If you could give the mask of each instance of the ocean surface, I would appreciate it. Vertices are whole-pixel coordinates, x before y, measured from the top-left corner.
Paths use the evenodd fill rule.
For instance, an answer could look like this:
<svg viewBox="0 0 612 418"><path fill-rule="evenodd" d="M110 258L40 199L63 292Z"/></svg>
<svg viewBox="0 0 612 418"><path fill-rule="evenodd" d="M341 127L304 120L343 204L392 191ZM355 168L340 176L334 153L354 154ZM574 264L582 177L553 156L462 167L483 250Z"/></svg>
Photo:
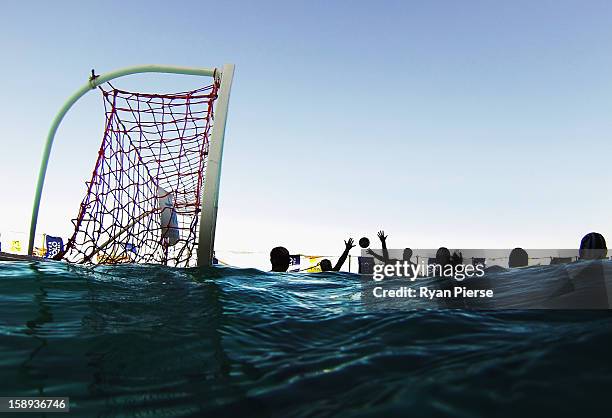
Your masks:
<svg viewBox="0 0 612 418"><path fill-rule="evenodd" d="M381 303L364 298L375 283L351 273L284 274L232 268L188 269L129 265L91 269L50 262L0 262L0 396L70 396L71 416L337 417L405 416L418 417L482 417L607 416L612 382L612 316L608 310L452 309L428 300ZM500 292L512 293L512 300L524 299L535 281L558 280L559 267L544 267L489 274L488 280L500 282ZM525 284L504 287L503 283Z"/></svg>

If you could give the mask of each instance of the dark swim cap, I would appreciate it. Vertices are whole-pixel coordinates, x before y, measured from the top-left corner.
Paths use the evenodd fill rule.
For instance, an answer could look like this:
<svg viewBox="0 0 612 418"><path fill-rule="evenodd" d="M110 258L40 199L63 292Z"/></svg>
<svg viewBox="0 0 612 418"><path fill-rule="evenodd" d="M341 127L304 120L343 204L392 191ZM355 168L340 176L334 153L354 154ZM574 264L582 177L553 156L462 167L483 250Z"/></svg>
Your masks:
<svg viewBox="0 0 612 418"><path fill-rule="evenodd" d="M580 259L601 259L606 258L607 252L607 248L605 238L600 234L595 232L591 232L584 236L581 241L579 253Z"/></svg>
<svg viewBox="0 0 612 418"><path fill-rule="evenodd" d="M320 267L322 272L332 271L333 269L331 261L328 259L323 259L320 263Z"/></svg>
<svg viewBox="0 0 612 418"><path fill-rule="evenodd" d="M523 248L517 247L512 250L509 256L509 268L519 267L523 267L528 265L528 254Z"/></svg>
<svg viewBox="0 0 612 418"><path fill-rule="evenodd" d="M441 247L437 250L436 257L436 263L440 265L444 266L450 263L451 259L451 254L449 249L445 247Z"/></svg>

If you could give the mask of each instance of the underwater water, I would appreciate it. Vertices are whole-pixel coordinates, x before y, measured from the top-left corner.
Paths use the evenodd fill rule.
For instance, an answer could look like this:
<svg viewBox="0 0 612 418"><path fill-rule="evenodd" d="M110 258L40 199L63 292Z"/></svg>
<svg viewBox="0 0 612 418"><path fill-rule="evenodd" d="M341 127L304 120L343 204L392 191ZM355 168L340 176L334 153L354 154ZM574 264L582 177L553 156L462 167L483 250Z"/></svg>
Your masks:
<svg viewBox="0 0 612 418"><path fill-rule="evenodd" d="M303 417L434 416L487 417L607 415L608 394L612 384L612 317L608 310L447 309L424 301L400 304L366 303L362 295L370 282L350 273L282 274L232 268L176 269L157 266L123 266L88 269L58 263L0 262L0 396L69 396L72 416L188 416ZM556 269L537 269L491 274L490 280L521 280L528 285L542 276L554 277ZM525 292L529 285L513 287L515 293Z"/></svg>

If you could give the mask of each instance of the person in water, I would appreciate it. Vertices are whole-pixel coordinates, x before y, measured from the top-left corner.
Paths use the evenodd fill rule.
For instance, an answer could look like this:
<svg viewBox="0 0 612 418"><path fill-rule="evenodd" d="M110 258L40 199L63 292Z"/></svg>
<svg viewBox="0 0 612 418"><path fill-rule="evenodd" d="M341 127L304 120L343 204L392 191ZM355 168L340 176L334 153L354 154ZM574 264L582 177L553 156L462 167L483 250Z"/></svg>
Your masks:
<svg viewBox="0 0 612 418"><path fill-rule="evenodd" d="M350 250L355 247L353 239L349 238L345 243L345 249L335 266L332 267L332 263L329 259L325 259L320 262L320 267L322 272L335 271L339 271L347 258Z"/></svg>
<svg viewBox="0 0 612 418"><path fill-rule="evenodd" d="M440 265L444 267L444 266L452 264L451 261L451 254L449 249L445 247L441 247L437 250L435 260L436 258L436 264Z"/></svg>
<svg viewBox="0 0 612 418"><path fill-rule="evenodd" d="M580 244L579 257L582 260L586 260L605 259L607 256L607 249L606 242L604 238L601 234L595 232L591 232L583 237Z"/></svg>
<svg viewBox="0 0 612 418"><path fill-rule="evenodd" d="M402 257L402 260L390 259L388 251L386 244L386 239L387 237L381 229L377 235L381 242L383 254L382 256L375 253L373 250L369 249L366 251L367 253L385 264L394 264L398 262L407 262L410 264L416 264L411 261L413 254L412 249L408 248L404 249Z"/></svg>
<svg viewBox="0 0 612 418"><path fill-rule="evenodd" d="M270 253L270 260L272 267L272 272L285 272L288 270L290 263L290 256L289 251L284 247L280 246L272 249Z"/></svg>
<svg viewBox="0 0 612 418"><path fill-rule="evenodd" d="M517 247L512 250L509 256L509 267L512 268L520 267L524 267L528 265L528 254L523 248Z"/></svg>
<svg viewBox="0 0 612 418"><path fill-rule="evenodd" d="M603 263L594 260L604 260L607 256L607 246L604 238L600 233L592 232L585 235L581 240L579 252L579 260L592 260L579 268L565 270L569 275L552 295L546 307L569 309L607 309L611 307L608 297L606 277Z"/></svg>

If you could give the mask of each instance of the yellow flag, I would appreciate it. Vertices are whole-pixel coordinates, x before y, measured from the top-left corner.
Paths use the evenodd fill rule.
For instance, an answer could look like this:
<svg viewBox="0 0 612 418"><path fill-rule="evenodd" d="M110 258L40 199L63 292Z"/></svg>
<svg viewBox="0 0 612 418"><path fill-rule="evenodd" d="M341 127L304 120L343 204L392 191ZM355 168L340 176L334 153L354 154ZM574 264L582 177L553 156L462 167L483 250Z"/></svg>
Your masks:
<svg viewBox="0 0 612 418"><path fill-rule="evenodd" d="M317 273L322 271L319 265L318 266L319 260L323 257L317 256L307 256L307 260L308 259L310 263L310 267L305 270L309 273Z"/></svg>
<svg viewBox="0 0 612 418"><path fill-rule="evenodd" d="M21 242L18 240L12 240L11 243L10 249L12 253L21 253L22 249L21 248Z"/></svg>

